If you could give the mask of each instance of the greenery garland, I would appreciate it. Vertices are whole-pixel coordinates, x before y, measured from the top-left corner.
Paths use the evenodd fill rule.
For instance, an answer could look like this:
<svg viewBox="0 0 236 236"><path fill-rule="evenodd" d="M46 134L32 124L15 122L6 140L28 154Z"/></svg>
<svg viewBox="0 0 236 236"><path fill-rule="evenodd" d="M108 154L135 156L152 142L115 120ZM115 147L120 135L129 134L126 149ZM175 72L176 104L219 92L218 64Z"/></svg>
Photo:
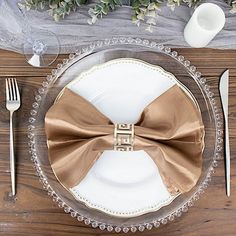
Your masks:
<svg viewBox="0 0 236 236"><path fill-rule="evenodd" d="M184 4L190 7L194 6L202 0L132 0L131 5L134 13L131 18L134 23L138 25L144 20L149 26L148 28L151 32L151 25L156 25L157 19L157 12L160 8L161 3L166 2L169 7L173 10L177 5ZM26 8L27 10L34 9L48 9L49 13L54 19L56 22L68 15L72 12L77 10L80 6L88 4L90 0L24 0L24 3L19 3L20 7ZM94 7L90 8L88 12L91 17L88 21L89 24L94 24L98 18L102 18L105 14L106 16L110 11L114 11L118 7L122 6L122 0L99 0L99 3L95 4ZM236 0L233 0L232 4L232 8L231 12L234 13L236 12Z"/></svg>

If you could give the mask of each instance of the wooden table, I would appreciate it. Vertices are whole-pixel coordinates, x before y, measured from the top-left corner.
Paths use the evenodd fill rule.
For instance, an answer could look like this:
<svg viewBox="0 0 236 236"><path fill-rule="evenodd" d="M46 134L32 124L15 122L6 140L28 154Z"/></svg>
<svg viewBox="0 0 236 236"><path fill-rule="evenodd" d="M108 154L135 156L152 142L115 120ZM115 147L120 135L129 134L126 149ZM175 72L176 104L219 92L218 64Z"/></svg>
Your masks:
<svg viewBox="0 0 236 236"><path fill-rule="evenodd" d="M43 189L36 175L28 152L26 127L28 120L30 106L36 89L39 87L41 82L50 71L66 55L61 55L55 63L50 68L40 69L29 66L25 61L23 56L18 54L6 51L0 50L0 164L0 235L55 235L59 236L76 235L110 235L116 233L110 233L96 229L79 222L63 212L51 199ZM221 160L211 183L205 194L196 202L194 207L190 208L188 213L171 223L156 229L134 234L137 235L186 236L236 236L236 164L235 160L236 156L236 51L224 51L204 49L195 50L191 49L176 50L183 55L196 65L217 93L217 85L220 75L226 68L230 68L230 105L229 114L232 167L232 188L231 197L227 198L225 194L224 165L223 159ZM21 91L23 103L21 109L15 114L16 128L15 140L17 145L17 167L17 198L13 199L9 194L10 190L9 143L9 115L5 107L5 78L11 76L17 77Z"/></svg>

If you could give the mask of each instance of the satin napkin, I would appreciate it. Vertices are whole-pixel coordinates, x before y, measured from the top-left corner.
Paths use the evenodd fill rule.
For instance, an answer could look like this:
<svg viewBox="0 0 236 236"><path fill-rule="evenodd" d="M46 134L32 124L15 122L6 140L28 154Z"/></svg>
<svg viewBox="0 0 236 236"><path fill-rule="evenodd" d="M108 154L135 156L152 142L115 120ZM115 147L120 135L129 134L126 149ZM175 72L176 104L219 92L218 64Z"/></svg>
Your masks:
<svg viewBox="0 0 236 236"><path fill-rule="evenodd" d="M149 104L142 113L139 120L134 126L134 139L133 150L145 150L157 166L163 181L171 194L173 195L186 192L193 188L197 182L201 174L202 162L202 155L204 147L204 128L200 111L192 99L177 84L169 89ZM61 96L52 106L48 111L45 118L45 128L47 139L49 158L53 171L60 183L68 189L72 188L80 183L100 156L104 150L112 150L114 143L114 124L94 106L82 97L69 89L65 88Z"/></svg>

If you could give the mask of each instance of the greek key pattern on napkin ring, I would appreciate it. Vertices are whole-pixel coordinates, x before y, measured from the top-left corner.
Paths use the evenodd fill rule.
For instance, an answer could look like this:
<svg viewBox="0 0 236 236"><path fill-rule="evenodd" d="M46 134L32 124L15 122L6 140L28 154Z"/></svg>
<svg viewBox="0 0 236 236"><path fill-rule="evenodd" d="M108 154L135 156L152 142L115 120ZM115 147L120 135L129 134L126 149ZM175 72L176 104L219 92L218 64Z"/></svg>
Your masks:
<svg viewBox="0 0 236 236"><path fill-rule="evenodd" d="M134 125L132 124L115 124L114 131L114 150L119 151L133 151L134 135Z"/></svg>

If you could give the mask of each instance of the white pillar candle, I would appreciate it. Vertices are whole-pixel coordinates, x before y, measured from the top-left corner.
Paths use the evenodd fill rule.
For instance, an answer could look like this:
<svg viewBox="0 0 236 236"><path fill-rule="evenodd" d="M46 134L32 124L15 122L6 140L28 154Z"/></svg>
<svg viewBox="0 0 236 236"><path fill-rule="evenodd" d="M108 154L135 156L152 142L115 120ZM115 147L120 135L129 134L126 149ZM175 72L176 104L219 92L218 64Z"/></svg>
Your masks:
<svg viewBox="0 0 236 236"><path fill-rule="evenodd" d="M205 3L197 7L189 21L186 26L184 30L184 37L186 41L190 46L199 48L200 47L205 47L216 35L224 26L225 22L225 15L223 11L220 7L215 4L209 3Z"/></svg>

